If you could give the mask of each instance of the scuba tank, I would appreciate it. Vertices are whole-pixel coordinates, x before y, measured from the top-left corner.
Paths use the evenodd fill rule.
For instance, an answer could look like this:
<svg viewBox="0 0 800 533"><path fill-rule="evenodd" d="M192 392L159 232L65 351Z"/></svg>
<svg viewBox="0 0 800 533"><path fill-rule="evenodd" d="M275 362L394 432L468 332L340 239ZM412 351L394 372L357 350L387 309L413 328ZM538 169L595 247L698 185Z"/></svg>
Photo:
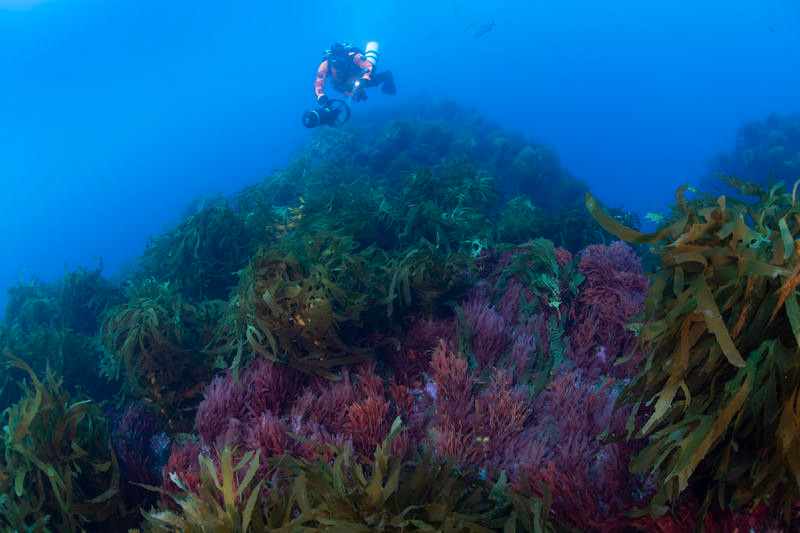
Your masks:
<svg viewBox="0 0 800 533"><path fill-rule="evenodd" d="M375 41L369 41L366 45L364 52L362 53L366 60L374 67L378 61L379 55L378 51L379 43ZM353 90L359 90L360 81L356 80L354 85Z"/></svg>
<svg viewBox="0 0 800 533"><path fill-rule="evenodd" d="M373 66L377 63L379 56L378 50L379 46L379 42L371 41L366 44L364 53L365 59L370 62Z"/></svg>

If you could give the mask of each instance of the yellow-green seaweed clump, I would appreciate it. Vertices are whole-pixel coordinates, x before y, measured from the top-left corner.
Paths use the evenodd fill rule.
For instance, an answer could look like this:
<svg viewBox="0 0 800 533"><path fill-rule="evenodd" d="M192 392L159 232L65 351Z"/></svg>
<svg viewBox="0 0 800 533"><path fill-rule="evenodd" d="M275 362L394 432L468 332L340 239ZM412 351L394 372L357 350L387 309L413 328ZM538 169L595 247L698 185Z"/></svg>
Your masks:
<svg viewBox="0 0 800 533"><path fill-rule="evenodd" d="M239 458L229 449L221 450L218 462L202 455L200 488L192 493L184 486L180 495L172 497L180 509L159 509L145 514L144 530L152 533L210 531L226 532L303 531L352 531L356 532L393 531L437 531L460 532L529 531L547 533L564 530L549 514L549 492L542 499L521 493L511 493L504 475L494 484L473 472L461 472L453 464L436 462L431 456L405 461L391 452L392 441L404 430L399 418L394 421L388 437L375 449L372 459L353 453L350 444L321 446L304 440L307 444L324 448L331 461L277 456L270 462L284 474L271 478L279 480L267 483L256 474L260 460L259 453L248 452Z"/></svg>
<svg viewBox="0 0 800 533"><path fill-rule="evenodd" d="M631 462L634 472L655 471L659 487L653 502L654 510L676 499L689 486L698 494L705 494L705 509L714 501L725 509L765 503L784 506L785 519L797 497L800 480L800 312L796 289L800 283L800 208L795 187L789 194L780 183L768 189L728 179L741 195L757 196L753 204L727 196L714 197L700 193L691 201L685 195L688 187L680 187L672 214L655 233L645 234L628 229L602 212L593 196L587 195L587 208L607 230L630 242L651 243L661 262L661 270L655 274L646 304L647 321L638 341L650 353L638 374L622 392L619 402L636 405L634 411L646 415L646 422L638 428L632 414L627 435L647 439L647 447Z"/></svg>
<svg viewBox="0 0 800 533"><path fill-rule="evenodd" d="M216 367L223 364L216 360L213 344L217 336L215 326L222 316L224 302L210 299L200 303L189 302L168 282L160 283L151 278L137 285L129 286L129 301L113 308L107 314L101 328L101 337L106 353L102 364L105 374L112 380L124 376L125 392L161 415L170 429L180 431L189 431L193 423L193 411L199 402L202 389L210 381Z"/></svg>
<svg viewBox="0 0 800 533"><path fill-rule="evenodd" d="M23 397L4 412L4 424L0 446L0 525L4 531L43 531L74 532L90 530L110 530L102 527L91 529L101 523L112 524L125 513L119 494L119 471L108 440L107 421L97 404L90 400L74 400L61 389L61 379L48 369L44 382L40 381L29 365L6 350L5 354L10 360L9 366L23 370L32 381L23 385Z"/></svg>

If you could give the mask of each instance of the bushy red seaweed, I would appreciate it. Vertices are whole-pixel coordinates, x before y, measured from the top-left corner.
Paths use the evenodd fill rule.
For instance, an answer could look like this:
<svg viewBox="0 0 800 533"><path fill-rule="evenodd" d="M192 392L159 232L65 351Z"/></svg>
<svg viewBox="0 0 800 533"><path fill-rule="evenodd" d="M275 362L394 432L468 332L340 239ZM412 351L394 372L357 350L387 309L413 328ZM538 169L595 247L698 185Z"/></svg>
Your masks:
<svg viewBox="0 0 800 533"><path fill-rule="evenodd" d="M631 326L632 319L644 310L644 303L648 289L648 281L643 273L640 259L627 244L617 241L608 246L602 245L591 245L581 252L578 272L584 277L578 293L569 308L570 323L567 329L571 347L570 358L578 366L596 375L628 376L644 354L640 350L636 351L637 333ZM623 365L614 365L625 356L630 356Z"/></svg>

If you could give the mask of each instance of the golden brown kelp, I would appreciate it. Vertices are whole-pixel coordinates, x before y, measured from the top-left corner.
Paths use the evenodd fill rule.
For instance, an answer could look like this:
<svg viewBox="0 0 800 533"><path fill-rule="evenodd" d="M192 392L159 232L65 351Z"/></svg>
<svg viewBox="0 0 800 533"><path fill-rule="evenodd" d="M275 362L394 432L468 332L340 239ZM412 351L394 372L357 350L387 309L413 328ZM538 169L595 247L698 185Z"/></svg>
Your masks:
<svg viewBox="0 0 800 533"><path fill-rule="evenodd" d="M145 531L164 532L217 531L221 532L306 531L439 531L456 532L533 531L545 533L563 529L549 516L549 497L541 499L529 494L510 492L504 475L495 483L490 483L473 472L462 472L451 464L438 462L430 456L406 461L391 452L392 442L403 431L399 417L394 422L390 434L375 450L372 459L354 454L348 442L344 446L309 444L327 450L322 455L332 457L332 461L276 456L271 461L282 473L277 482L266 483L255 475L259 465L259 455L249 451L236 463L229 448L220 452L218 462L202 455L200 488L193 493L182 487L184 493L173 498L181 509L146 512Z"/></svg>
<svg viewBox="0 0 800 533"><path fill-rule="evenodd" d="M199 456L201 472L197 492L190 492L174 473L170 473L173 481L182 491L179 496L165 494L176 503L177 509L160 509L145 513L144 532L176 532L189 533L211 531L219 533L257 533L269 531L305 531L297 526L306 518L296 513L296 498L291 486L284 484L277 487L256 475L260 461L258 452L247 452L235 458L232 450L227 448L219 453L217 460L203 454ZM162 493L162 489L152 488Z"/></svg>
<svg viewBox="0 0 800 533"><path fill-rule="evenodd" d="M364 312L375 304L374 288L386 285L380 277L383 259L378 251L371 249L354 252L358 245L352 239L325 232L307 235L298 241L286 241L282 247L265 248L259 252L242 272L238 289L231 301L233 322L230 326L233 350L240 354L242 347L247 346L254 352L271 360L284 363L304 372L334 377L332 369L337 366L366 359L370 356L362 345Z"/></svg>
<svg viewBox="0 0 800 533"><path fill-rule="evenodd" d="M447 255L426 241L390 254L374 246L364 249L352 239L332 232L322 231L311 234L300 234L276 247L262 249L242 272L239 286L230 303L230 322L227 327L230 352L236 354L237 366L245 355L244 349L305 372L335 378L335 367L369 359L377 339L384 339L388 321L397 320L411 310L435 311L437 307L459 295L467 285L473 262L469 255L457 253Z"/></svg>
<svg viewBox="0 0 800 533"><path fill-rule="evenodd" d="M332 462L288 458L284 463L295 470L294 489L302 513L307 517L302 524L320 531L403 531L407 530L491 532L502 526L504 513L497 500L503 496L504 486L498 487L497 494L492 494L489 484L472 475L459 476L453 464L436 464L430 456L422 460L406 462L391 453L391 442L403 430L398 417L383 444L375 448L373 463L366 468L362 465L368 462L367 458L360 459L354 455L349 444L342 447L328 445L336 459Z"/></svg>
<svg viewBox="0 0 800 533"><path fill-rule="evenodd" d="M457 299L472 282L471 275L476 269L474 259L470 254L462 252L446 253L423 238L416 245L407 247L394 256L387 268L389 276L388 292L383 302L386 306L386 316L398 317L410 312L419 312L425 315L437 312L440 306Z"/></svg>
<svg viewBox="0 0 800 533"><path fill-rule="evenodd" d="M107 355L104 361L106 375L114 379L124 374L126 391L162 415L172 430L188 430L191 426L194 409L199 402L202 389L210 380L213 374L215 362L211 347L215 337L214 325L222 315L222 301L207 301L197 304L185 301L177 290L168 284L149 279L137 286L131 286L129 302L109 310L101 329L101 336Z"/></svg>
<svg viewBox="0 0 800 533"><path fill-rule="evenodd" d="M10 360L9 365L24 371L32 382L23 384L24 396L4 413L0 465L0 523L4 530L73 532L82 531L108 531L124 511L119 495L119 471L109 443L106 420L98 406L91 400L76 401L62 390L60 378L48 369L44 383L40 381L29 365L6 350L5 354Z"/></svg>
<svg viewBox="0 0 800 533"><path fill-rule="evenodd" d="M764 502L788 506L797 499L800 476L800 345L800 308L796 290L800 277L800 207L794 190L788 195L779 184L768 190L729 179L741 194L758 197L753 205L723 195L717 198L702 194L691 200L685 198L686 187L679 188L672 216L656 233L644 234L628 229L602 212L594 198L587 194L587 208L604 227L629 242L653 243L655 253L661 257L661 271L655 274L646 305L647 324L640 333L640 346L650 351L642 369L620 395L620 402L649 407L643 427L636 427L632 416L627 435L648 439L648 446L631 462L634 472L655 471L659 482L654 509L668 502L674 503L687 486L705 496L704 509L714 501L724 508Z"/></svg>

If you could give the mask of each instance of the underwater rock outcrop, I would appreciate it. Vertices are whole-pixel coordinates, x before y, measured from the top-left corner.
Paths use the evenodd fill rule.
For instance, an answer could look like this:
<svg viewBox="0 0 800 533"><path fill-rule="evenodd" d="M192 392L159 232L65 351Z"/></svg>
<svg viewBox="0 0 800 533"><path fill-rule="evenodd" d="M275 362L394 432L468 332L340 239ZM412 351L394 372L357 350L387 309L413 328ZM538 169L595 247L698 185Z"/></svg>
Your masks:
<svg viewBox="0 0 800 533"><path fill-rule="evenodd" d="M762 121L749 121L740 127L733 147L730 152L721 153L711 160L708 165L709 175L704 178L703 186L717 193L719 182L714 177L718 174L731 176L767 187L770 182L775 183L782 181L792 184L800 175L800 113L794 113L783 116L772 112Z"/></svg>
<svg viewBox="0 0 800 533"><path fill-rule="evenodd" d="M794 239L800 228L794 192L733 183L760 198L756 205L702 195L690 200L681 192L669 223L652 236L639 233L634 215L581 202L587 187L561 167L552 149L508 134L476 113L445 102L418 101L335 130L313 132L307 148L282 169L234 196L194 208L185 220L149 242L139 272L126 280L126 290L106 283L97 273L79 271L58 291L45 284L18 287L0 334L0 345L31 361L30 366L11 355L18 401L3 412L0 467L0 528L26 530L262 531L423 530L472 531L679 531L688 524L713 530L788 528L797 487L797 348L800 311L795 297L800 259ZM654 243L663 264L650 288L641 263L642 247L615 242L614 234L629 241ZM110 376L108 388L58 388L76 362L86 376ZM79 354L62 341L75 334L91 349ZM71 439L42 437L66 421Z"/></svg>

